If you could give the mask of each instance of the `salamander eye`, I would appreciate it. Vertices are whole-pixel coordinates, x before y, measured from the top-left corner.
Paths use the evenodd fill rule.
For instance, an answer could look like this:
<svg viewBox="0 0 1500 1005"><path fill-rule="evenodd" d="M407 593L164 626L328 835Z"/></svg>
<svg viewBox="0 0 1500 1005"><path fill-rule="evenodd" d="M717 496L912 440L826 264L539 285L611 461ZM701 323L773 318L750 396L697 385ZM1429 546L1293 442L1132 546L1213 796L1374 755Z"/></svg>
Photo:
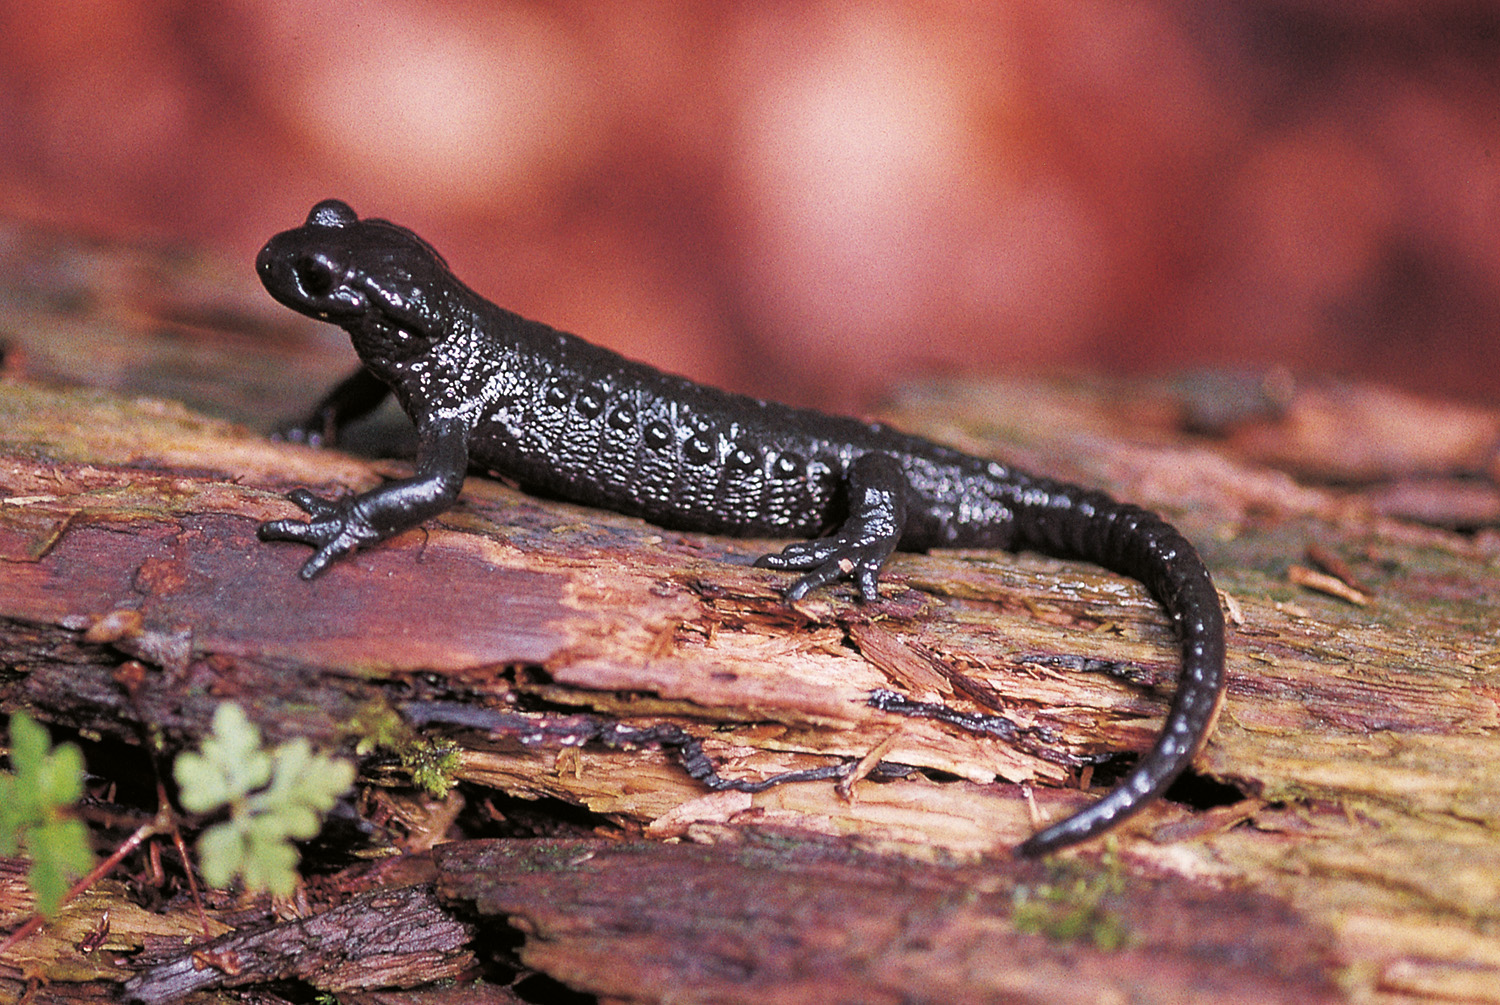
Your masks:
<svg viewBox="0 0 1500 1005"><path fill-rule="evenodd" d="M299 257L293 266L296 277L304 293L310 296L317 297L327 295L336 285L336 269L333 263L323 254L307 254Z"/></svg>

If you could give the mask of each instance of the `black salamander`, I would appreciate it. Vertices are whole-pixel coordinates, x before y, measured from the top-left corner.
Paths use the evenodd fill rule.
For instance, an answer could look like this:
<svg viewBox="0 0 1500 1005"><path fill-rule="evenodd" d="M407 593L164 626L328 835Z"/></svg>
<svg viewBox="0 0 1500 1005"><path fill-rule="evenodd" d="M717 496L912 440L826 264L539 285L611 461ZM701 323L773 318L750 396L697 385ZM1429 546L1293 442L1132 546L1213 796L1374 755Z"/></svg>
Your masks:
<svg viewBox="0 0 1500 1005"><path fill-rule="evenodd" d="M257 271L270 294L285 306L346 329L364 366L321 402L307 426L308 439L333 434L393 393L418 428L415 475L357 495L329 501L299 489L288 495L311 519L271 521L259 527L259 537L314 546L300 574L311 579L340 557L417 525L452 506L471 464L508 475L524 487L646 519L663 527L716 534L807 538L757 560L757 566L802 573L785 593L793 601L826 584L850 579L867 601L876 599L879 570L892 551L948 547L1025 549L1086 560L1143 582L1173 618L1182 640L1182 673L1160 737L1121 782L1101 800L1032 836L1016 850L1031 857L1096 836L1154 799L1187 767L1213 725L1223 691L1224 627L1216 589L1193 546L1157 515L1094 491L1043 479L885 427L732 394L656 370L490 304L456 279L437 252L409 230L379 219L361 219L344 203L328 199L313 208L304 225L274 236L257 256Z"/></svg>

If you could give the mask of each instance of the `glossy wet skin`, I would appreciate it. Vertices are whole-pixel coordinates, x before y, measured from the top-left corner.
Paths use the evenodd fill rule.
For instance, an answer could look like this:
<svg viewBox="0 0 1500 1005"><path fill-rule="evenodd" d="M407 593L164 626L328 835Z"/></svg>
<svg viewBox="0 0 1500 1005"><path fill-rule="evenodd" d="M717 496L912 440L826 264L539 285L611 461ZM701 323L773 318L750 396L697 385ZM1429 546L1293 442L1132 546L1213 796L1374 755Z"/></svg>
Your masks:
<svg viewBox="0 0 1500 1005"><path fill-rule="evenodd" d="M880 568L892 551L948 546L1022 548L1085 559L1143 581L1176 621L1183 640L1183 672L1161 737L1107 797L1024 842L1019 853L1033 856L1096 835L1159 795L1187 766L1211 727L1222 694L1224 637L1217 593L1193 547L1156 515L1090 490L1052 482L876 425L735 395L668 375L497 307L459 283L436 252L412 232L380 220L361 220L342 202L329 200L315 206L304 226L276 235L259 254L256 268L272 297L296 311L342 326L365 367L326 397L300 432L307 440L331 434L393 392L418 428L416 475L343 500L323 500L301 489L290 496L312 519L267 522L262 539L299 541L317 549L300 573L310 579L344 555L422 522L452 505L471 462L562 498L637 515L666 527L738 535L811 537L760 559L757 565L803 573L786 592L790 600L838 580L852 580L866 600L875 600Z"/></svg>

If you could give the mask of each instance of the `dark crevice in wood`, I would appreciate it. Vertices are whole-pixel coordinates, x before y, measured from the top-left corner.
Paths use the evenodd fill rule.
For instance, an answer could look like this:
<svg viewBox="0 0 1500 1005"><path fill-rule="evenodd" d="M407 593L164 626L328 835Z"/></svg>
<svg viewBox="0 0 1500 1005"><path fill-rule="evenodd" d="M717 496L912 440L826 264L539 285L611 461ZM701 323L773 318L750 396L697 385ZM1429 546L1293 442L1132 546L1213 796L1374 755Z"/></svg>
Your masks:
<svg viewBox="0 0 1500 1005"><path fill-rule="evenodd" d="M1181 775L1165 792L1163 798L1196 811L1204 811L1238 804L1248 799L1247 795L1235 786L1189 769Z"/></svg>

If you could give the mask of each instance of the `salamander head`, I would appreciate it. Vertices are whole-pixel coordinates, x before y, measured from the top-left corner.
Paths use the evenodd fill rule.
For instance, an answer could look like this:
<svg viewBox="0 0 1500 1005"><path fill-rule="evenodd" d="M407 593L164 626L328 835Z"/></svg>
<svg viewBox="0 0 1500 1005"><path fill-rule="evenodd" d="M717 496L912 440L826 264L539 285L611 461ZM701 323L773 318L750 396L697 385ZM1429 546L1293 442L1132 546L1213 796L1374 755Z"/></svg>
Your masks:
<svg viewBox="0 0 1500 1005"><path fill-rule="evenodd" d="M444 336L445 301L460 287L439 255L411 231L380 219L360 219L346 203L327 199L314 206L303 226L275 235L257 255L256 270L269 293L281 303L301 313L346 328L365 361L402 360L419 354Z"/></svg>

